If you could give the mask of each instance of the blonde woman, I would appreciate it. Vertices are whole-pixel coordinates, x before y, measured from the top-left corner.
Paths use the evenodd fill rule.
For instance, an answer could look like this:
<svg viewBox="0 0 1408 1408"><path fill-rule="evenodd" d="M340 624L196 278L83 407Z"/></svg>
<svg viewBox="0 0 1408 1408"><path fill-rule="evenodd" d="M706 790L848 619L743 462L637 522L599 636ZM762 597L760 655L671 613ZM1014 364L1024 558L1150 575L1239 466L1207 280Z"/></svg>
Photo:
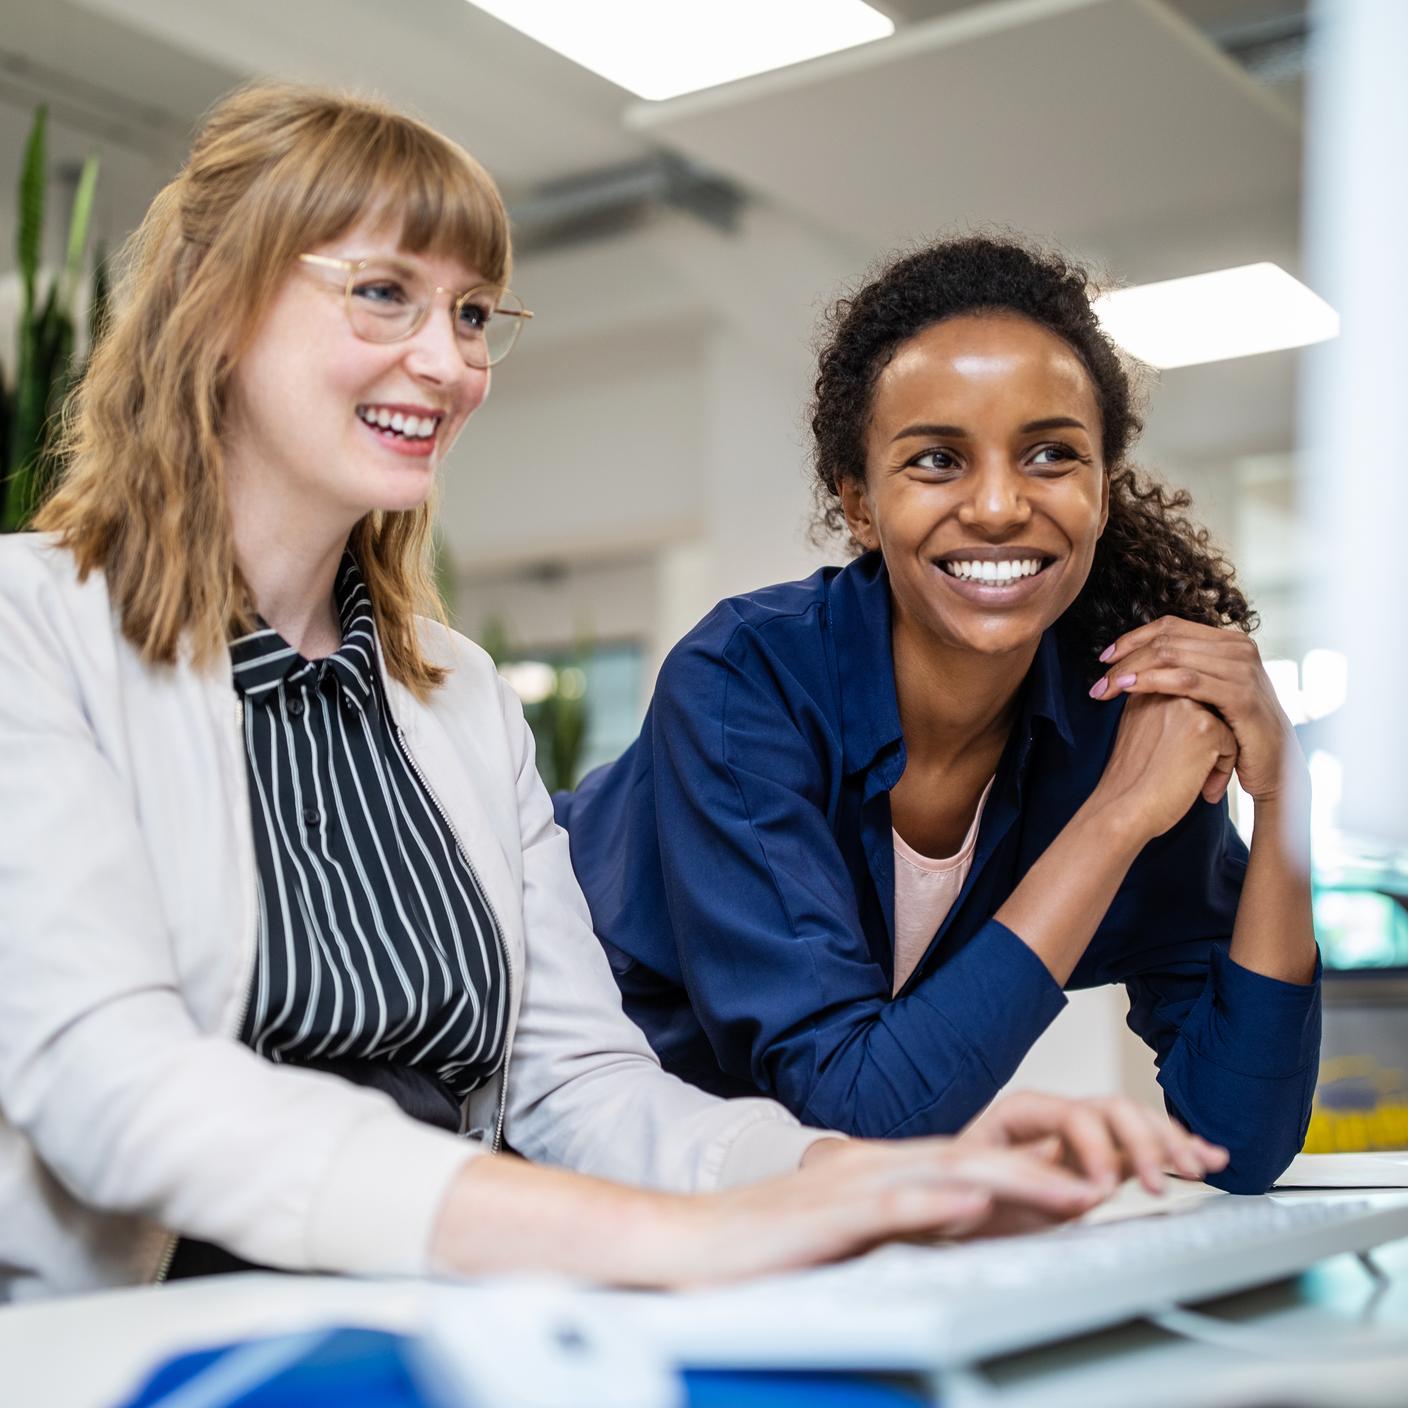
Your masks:
<svg viewBox="0 0 1408 1408"><path fill-rule="evenodd" d="M828 1139L762 1098L723 1102L666 1075L622 1010L541 785L519 706L482 652L444 626L426 565L434 476L527 316L506 288L511 255L505 213L489 177L449 140L382 106L302 89L264 86L237 93L216 110L133 240L120 309L70 412L66 476L32 534L0 545L0 1298L21 1298L247 1265L373 1273L551 1268L609 1281L664 1286L758 1273L847 1255L895 1234L975 1232L1080 1213L1102 1197L1129 1163L1119 1135L1092 1109L1042 1096L999 1103L961 1137L883 1145ZM1167 1158L1200 1170L1216 1153L1173 1133Z"/></svg>

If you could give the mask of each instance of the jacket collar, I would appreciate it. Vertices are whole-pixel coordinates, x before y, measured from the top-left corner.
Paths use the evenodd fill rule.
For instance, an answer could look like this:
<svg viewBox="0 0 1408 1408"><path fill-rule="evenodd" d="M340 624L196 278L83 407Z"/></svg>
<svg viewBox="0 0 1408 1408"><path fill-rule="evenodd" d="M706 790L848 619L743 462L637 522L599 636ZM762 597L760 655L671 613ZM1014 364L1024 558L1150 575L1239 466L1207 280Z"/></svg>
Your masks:
<svg viewBox="0 0 1408 1408"><path fill-rule="evenodd" d="M903 769L904 752L891 649L891 604L888 577L881 554L872 551L861 556L831 578L828 587L828 615L835 645L840 701L844 764L848 775L889 764L895 776L882 784L893 787ZM1022 737L1030 736L1034 720L1043 718L1069 747L1074 743L1065 696L1065 681L1055 627L1045 631L1025 683L1020 726Z"/></svg>

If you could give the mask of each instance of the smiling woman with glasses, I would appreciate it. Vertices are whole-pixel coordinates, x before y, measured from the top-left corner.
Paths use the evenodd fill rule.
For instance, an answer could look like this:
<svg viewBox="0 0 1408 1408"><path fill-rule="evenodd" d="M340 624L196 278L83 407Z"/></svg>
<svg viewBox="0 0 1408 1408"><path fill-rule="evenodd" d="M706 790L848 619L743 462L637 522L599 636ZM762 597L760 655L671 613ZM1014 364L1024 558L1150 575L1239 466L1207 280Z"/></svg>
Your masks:
<svg viewBox="0 0 1408 1408"><path fill-rule="evenodd" d="M542 787L520 705L483 652L445 625L428 558L435 478L529 315L509 291L509 223L493 182L464 151L418 122L374 103L298 88L254 86L219 105L133 239L115 317L68 412L64 478L31 534L0 542L0 1300L250 1266L380 1273L546 1270L656 1287L726 1279L845 1256L893 1235L979 1232L1078 1214L1100 1200L1127 1150L1120 1132L1053 1098L1001 1102L957 1138L868 1145L804 1127L772 1100L718 1100L666 1074L622 1008ZM1186 1159L1218 1157L1186 1140Z"/></svg>

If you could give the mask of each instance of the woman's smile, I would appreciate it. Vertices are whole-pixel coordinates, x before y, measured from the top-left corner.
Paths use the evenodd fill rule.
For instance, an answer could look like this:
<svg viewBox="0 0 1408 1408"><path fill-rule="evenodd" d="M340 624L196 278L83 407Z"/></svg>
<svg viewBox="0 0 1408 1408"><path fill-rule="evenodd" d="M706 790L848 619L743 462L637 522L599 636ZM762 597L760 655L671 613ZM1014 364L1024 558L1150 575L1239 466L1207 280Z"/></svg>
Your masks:
<svg viewBox="0 0 1408 1408"><path fill-rule="evenodd" d="M377 442L396 454L418 458L430 457L436 450L440 425L446 414L432 407L399 403L360 403L355 410L357 418Z"/></svg>
<svg viewBox="0 0 1408 1408"><path fill-rule="evenodd" d="M1039 550L1018 547L1002 549L959 549L934 560L948 586L966 600L988 607L997 608L1022 603L1049 586L1056 574L1049 570L1059 561L1056 556Z"/></svg>

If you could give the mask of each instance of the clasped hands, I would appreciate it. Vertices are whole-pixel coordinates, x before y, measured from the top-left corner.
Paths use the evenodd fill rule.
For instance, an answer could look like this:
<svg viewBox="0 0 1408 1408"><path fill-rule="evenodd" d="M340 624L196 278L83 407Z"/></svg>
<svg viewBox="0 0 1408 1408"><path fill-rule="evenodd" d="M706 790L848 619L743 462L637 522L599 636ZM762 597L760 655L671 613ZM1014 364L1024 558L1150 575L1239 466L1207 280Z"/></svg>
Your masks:
<svg viewBox="0 0 1408 1408"><path fill-rule="evenodd" d="M1257 804L1275 802L1306 770L1289 720L1281 708L1255 643L1239 629L1211 627L1168 615L1121 635L1099 657L1106 668L1089 693L1102 703L1129 694L1114 748L1100 783L1102 793L1132 806L1152 838L1173 826L1198 796L1211 803L1222 800L1233 775Z"/></svg>

